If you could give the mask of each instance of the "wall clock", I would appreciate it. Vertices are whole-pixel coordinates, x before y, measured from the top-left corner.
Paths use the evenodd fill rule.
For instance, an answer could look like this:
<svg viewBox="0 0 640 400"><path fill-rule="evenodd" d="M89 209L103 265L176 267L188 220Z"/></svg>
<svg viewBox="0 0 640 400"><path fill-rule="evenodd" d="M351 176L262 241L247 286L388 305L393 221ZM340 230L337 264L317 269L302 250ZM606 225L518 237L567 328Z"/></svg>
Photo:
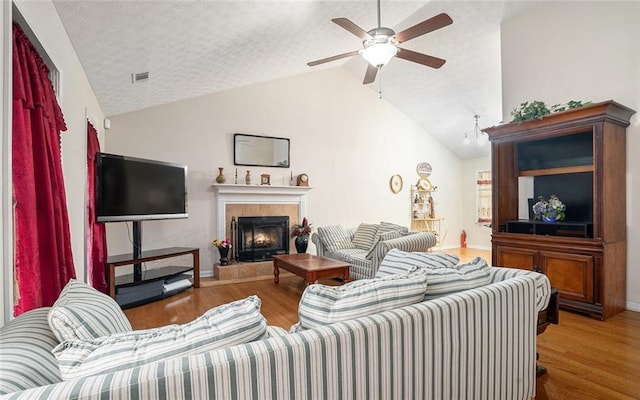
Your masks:
<svg viewBox="0 0 640 400"><path fill-rule="evenodd" d="M297 176L297 186L309 186L309 183L308 176L306 173L302 173Z"/></svg>
<svg viewBox="0 0 640 400"><path fill-rule="evenodd" d="M390 181L390 185L391 191L395 194L399 193L402 190L403 186L403 181L401 176L397 174L396 174L391 177Z"/></svg>

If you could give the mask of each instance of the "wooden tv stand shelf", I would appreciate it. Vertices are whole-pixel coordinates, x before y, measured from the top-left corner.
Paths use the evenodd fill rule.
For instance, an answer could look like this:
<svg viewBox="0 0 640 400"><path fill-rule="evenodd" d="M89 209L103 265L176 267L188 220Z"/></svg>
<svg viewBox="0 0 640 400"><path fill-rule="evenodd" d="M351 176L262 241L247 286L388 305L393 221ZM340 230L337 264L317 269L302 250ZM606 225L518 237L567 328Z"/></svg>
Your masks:
<svg viewBox="0 0 640 400"><path fill-rule="evenodd" d="M189 271L193 271L193 285L196 289L200 287L199 255L199 248L175 247L146 251L142 252L141 257L134 259L132 253L109 256L106 263L107 271L107 282L109 289L109 295L115 299L116 293L116 288L122 286L133 286L145 282L161 279ZM193 258L193 267L169 266L149 270L144 273L142 281L134 281L132 274L128 274L116 277L115 273L115 269L120 266L129 265L163 259L176 257L191 254Z"/></svg>

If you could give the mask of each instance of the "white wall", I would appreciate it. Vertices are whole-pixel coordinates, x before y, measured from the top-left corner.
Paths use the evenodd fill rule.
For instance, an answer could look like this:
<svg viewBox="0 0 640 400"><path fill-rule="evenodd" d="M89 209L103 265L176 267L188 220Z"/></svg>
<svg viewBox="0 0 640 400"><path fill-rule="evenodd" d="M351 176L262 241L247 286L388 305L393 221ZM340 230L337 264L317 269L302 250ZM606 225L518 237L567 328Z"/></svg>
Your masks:
<svg viewBox="0 0 640 400"><path fill-rule="evenodd" d="M0 308L0 327L11 314L11 303L3 300L12 298L12 275L11 271L12 249L12 231L10 223L12 210L11 191L7 190L10 186L10 150L11 110L10 106L12 97L8 88L11 87L10 73L11 67L10 60L11 26L10 22L11 4L3 1L0 5L0 41L3 60L0 64L0 87L2 95L0 99L0 132L1 136L0 145L0 180L2 187L0 194L0 262L0 287L0 298L3 302Z"/></svg>
<svg viewBox="0 0 640 400"><path fill-rule="evenodd" d="M477 219L476 210L477 205L476 188L477 171L491 170L491 157L483 157L472 159L464 160L463 173L464 173L463 184L463 218L464 218L463 227L467 235L467 247L480 249L491 250L491 228L486 226L476 224ZM454 239L459 239L461 231L455 232Z"/></svg>
<svg viewBox="0 0 640 400"><path fill-rule="evenodd" d="M362 222L392 221L408 226L410 222L410 185L419 179L414 169L419 162L428 161L433 167L432 182L439 187L435 195L437 216L446 217L450 231L459 232L462 225L462 162L409 119L344 69L337 68L318 71L111 117L112 127L106 134L106 150L110 152L188 164L189 220L143 222L143 247L149 249L170 246L196 246L201 248L201 266L203 274L210 273L217 254L210 244L216 233L215 196L211 188L217 173L217 167L223 167L229 184L234 176L232 133L260 134L291 138L291 169L274 168L238 167L239 182L243 179L246 169L251 170L255 180L261 173L270 173L272 185L289 185L290 174L309 173L311 189L308 195L307 216L314 227L339 223L350 227ZM112 223L107 226L109 254L114 254L132 251L124 223ZM391 192L389 185L390 176L401 173L404 181L404 189L397 196Z"/></svg>
<svg viewBox="0 0 640 400"><path fill-rule="evenodd" d="M84 245L85 186L86 178L86 124L85 115L89 115L94 121L97 129L101 131L104 116L63 26L51 1L30 1L14 0L15 5L60 73L60 88L58 99L66 121L67 131L62 133L62 148L63 166L74 262L78 279L84 280L85 272ZM3 292L3 304L12 308L12 299ZM10 45L11 37L3 37L3 46ZM3 192L11 190L10 184L3 183ZM3 58L3 67L12 60ZM12 264L3 266L12 271ZM5 31L4 18L2 30ZM10 317L5 314L5 319Z"/></svg>
<svg viewBox="0 0 640 400"><path fill-rule="evenodd" d="M524 101L541 100L548 104L565 103L570 100L584 100L601 101L613 99L640 112L640 27L640 2L563 2L538 5L504 23L502 27L503 114L506 121L510 120L509 111ZM627 132L627 238L628 246L627 269L627 309L640 310L640 216L636 205L640 202L640 158L635 154L640 146L640 117L636 113Z"/></svg>

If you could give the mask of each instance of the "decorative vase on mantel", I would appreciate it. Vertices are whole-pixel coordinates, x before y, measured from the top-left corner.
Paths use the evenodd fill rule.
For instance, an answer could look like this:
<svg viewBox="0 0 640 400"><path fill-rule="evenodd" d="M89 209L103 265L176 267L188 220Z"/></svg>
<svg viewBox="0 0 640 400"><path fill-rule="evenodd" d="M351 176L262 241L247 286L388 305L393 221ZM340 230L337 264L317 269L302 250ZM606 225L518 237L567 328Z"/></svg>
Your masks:
<svg viewBox="0 0 640 400"><path fill-rule="evenodd" d="M221 266L225 266L229 264L228 256L229 252L229 247L218 247L218 248L220 255L220 264Z"/></svg>
<svg viewBox="0 0 640 400"><path fill-rule="evenodd" d="M252 177L250 171L251 170L247 170L245 177L245 184L247 185L251 185Z"/></svg>
<svg viewBox="0 0 640 400"><path fill-rule="evenodd" d="M294 241L297 253L306 253L308 245L309 238L308 234L303 236L297 236Z"/></svg>
<svg viewBox="0 0 640 400"><path fill-rule="evenodd" d="M219 167L219 173L217 177L216 178L216 182L220 184L221 184L225 183L226 179L223 173L223 167Z"/></svg>

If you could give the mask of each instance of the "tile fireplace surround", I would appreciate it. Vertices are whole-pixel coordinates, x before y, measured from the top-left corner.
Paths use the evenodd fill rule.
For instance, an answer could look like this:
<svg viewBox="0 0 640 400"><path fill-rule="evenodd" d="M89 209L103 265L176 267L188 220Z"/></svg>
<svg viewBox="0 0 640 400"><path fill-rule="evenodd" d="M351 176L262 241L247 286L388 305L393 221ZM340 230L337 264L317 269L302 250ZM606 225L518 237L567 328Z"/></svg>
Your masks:
<svg viewBox="0 0 640 400"><path fill-rule="evenodd" d="M306 214L306 195L312 187L284 186L262 185L252 185L217 184L213 185L216 195L216 210L217 238L231 238L230 226L232 217L247 216L288 216L290 226L299 222Z"/></svg>

